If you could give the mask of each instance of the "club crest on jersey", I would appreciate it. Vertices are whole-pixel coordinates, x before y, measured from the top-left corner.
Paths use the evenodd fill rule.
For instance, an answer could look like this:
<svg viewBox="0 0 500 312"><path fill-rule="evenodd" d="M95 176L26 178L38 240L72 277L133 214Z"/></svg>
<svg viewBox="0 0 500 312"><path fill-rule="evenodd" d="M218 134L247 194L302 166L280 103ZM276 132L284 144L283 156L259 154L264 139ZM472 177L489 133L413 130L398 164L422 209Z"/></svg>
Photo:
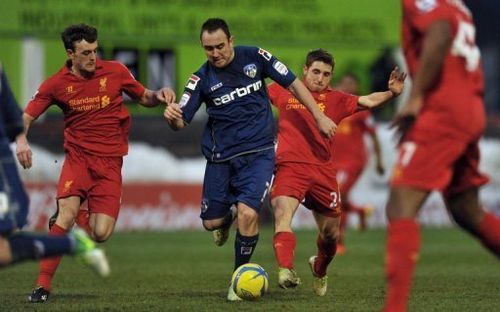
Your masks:
<svg viewBox="0 0 500 312"><path fill-rule="evenodd" d="M284 76L288 74L288 70L286 66L282 63L280 61L276 60L273 65L274 69L279 73Z"/></svg>
<svg viewBox="0 0 500 312"><path fill-rule="evenodd" d="M100 92L106 92L107 90L107 77L100 79L99 84L100 84L99 91Z"/></svg>
<svg viewBox="0 0 500 312"><path fill-rule="evenodd" d="M261 48L260 47L258 53L263 56L263 58L267 60L267 61L271 60L272 56L272 54L265 50Z"/></svg>
<svg viewBox="0 0 500 312"><path fill-rule="evenodd" d="M249 64L244 67L243 70L245 74L246 75L251 78L253 78L255 77L257 73L257 69L256 65L252 63L253 64Z"/></svg>
<svg viewBox="0 0 500 312"><path fill-rule="evenodd" d="M188 81L186 85L186 88L190 89L194 91L200 79L199 77L193 74L192 74Z"/></svg>

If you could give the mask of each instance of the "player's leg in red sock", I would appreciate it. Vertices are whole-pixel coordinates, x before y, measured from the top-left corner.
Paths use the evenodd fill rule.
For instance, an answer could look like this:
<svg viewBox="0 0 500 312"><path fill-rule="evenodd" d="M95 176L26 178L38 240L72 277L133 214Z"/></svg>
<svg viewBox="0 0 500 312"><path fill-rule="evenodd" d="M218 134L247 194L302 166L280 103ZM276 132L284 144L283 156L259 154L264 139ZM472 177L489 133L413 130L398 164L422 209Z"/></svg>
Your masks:
<svg viewBox="0 0 500 312"><path fill-rule="evenodd" d="M294 269L294 253L296 245L296 240L295 236L293 232L279 232L274 235L273 241L273 245L276 259L278 263L278 267L283 268Z"/></svg>
<svg viewBox="0 0 500 312"><path fill-rule="evenodd" d="M47 290L51 290L51 282L57 268L61 260L62 256L56 256L58 257L47 258L40 261L39 271L39 275L36 284L37 286L41 286ZM61 227L55 223L49 231L49 235L59 236L64 235L69 231Z"/></svg>
<svg viewBox="0 0 500 312"><path fill-rule="evenodd" d="M415 218L420 208L430 192L410 187L401 186L392 188L387 208L387 215L389 220L385 260L385 269L387 285L387 289L384 307L384 312L402 312L406 311L410 294L413 275L416 265L420 248L420 230Z"/></svg>
<svg viewBox="0 0 500 312"><path fill-rule="evenodd" d="M478 238L485 247L498 257L500 257L500 218L492 213L483 210L479 201L478 190L476 187L457 194L446 196L446 200L447 206L457 224L471 234Z"/></svg>

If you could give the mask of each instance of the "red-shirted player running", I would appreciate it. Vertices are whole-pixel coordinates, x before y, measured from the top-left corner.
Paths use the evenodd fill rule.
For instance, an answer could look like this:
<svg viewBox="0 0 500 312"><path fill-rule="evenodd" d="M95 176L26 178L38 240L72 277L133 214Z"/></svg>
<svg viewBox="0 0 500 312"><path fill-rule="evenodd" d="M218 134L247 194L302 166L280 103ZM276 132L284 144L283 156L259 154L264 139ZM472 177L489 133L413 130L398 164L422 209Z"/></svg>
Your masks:
<svg viewBox="0 0 500 312"><path fill-rule="evenodd" d="M366 222L367 216L374 210L369 206L362 207L354 204L349 200L349 195L352 188L363 172L368 159L367 149L365 146L365 134L371 138L373 150L375 157L377 174L383 175L385 170L382 160L380 142L377 135L373 117L369 110L365 110L343 119L338 126L334 139L335 150L334 157L335 166L337 169L337 181L339 185L342 200L342 215L340 229L340 235L337 247L337 254L342 254L346 252L344 236L348 213L356 213L359 217L359 226L360 230L365 230L367 225ZM344 73L340 79L336 87L340 91L346 93L355 95L359 94L359 78L353 73Z"/></svg>
<svg viewBox="0 0 500 312"><path fill-rule="evenodd" d="M495 255L500 256L500 218L483 210L478 198L478 188L489 180L478 171L479 157L478 143L485 126L485 114L483 100L483 77L480 65L480 53L475 43L475 29L470 12L460 0L403 0L403 49L413 80L413 86L408 100L397 115L394 122L402 138L399 148L399 157L392 176L392 186L387 209L389 223L386 254L386 273L388 285L384 311L406 311L413 273L420 249L420 235L416 215L432 190L442 191L447 208L457 224L477 238Z"/></svg>
<svg viewBox="0 0 500 312"><path fill-rule="evenodd" d="M54 75L42 83L34 97L28 104L23 115L25 135L17 140L17 156L21 165L26 169L32 167L32 153L26 137L31 123L43 113L50 105L55 104L61 108L65 117L64 144L65 159L59 181L57 193L57 211L49 225L49 235L62 235L68 232L75 222L86 231L96 242L104 242L109 238L113 231L120 207L121 187L122 183L121 170L123 156L127 154L130 117L123 103L122 91L138 101L144 106L152 107L162 103L169 103L175 100L175 94L170 88L164 88L155 92L144 88L131 74L125 66L117 62L97 60L97 29L84 24L69 26L61 35L68 58L66 64ZM51 281L61 258L57 257L41 261L37 285L30 297L30 302L43 302L47 300L51 287ZM88 203L88 210L80 210L80 206L86 199Z"/></svg>
<svg viewBox="0 0 500 312"><path fill-rule="evenodd" d="M293 215L301 202L312 211L319 230L317 241L318 254L309 259L314 278L313 289L318 296L325 295L327 287L326 270L336 251L340 219L340 199L336 178L336 172L333 161L333 140L326 139L317 131L314 120L301 103L288 91L276 84L269 87L270 100L279 109L279 128L275 175L271 193L275 222L275 233L273 244L279 268L279 285L283 288L295 287L301 282L294 269L293 259L296 242L291 226ZM389 91L373 93L369 95L360 97L333 90L329 87L333 72L334 62L332 54L320 49L308 53L303 71L303 81L307 88L311 91L321 110L337 124L344 118L360 110L377 106L402 92L405 74L399 74L397 68L391 73L388 84Z"/></svg>

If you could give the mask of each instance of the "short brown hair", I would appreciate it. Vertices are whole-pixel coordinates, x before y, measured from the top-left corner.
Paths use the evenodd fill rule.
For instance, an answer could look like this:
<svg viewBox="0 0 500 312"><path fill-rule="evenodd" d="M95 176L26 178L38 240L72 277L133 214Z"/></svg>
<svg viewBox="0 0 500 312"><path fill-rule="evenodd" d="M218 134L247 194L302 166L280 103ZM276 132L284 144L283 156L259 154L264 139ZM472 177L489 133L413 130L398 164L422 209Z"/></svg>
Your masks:
<svg viewBox="0 0 500 312"><path fill-rule="evenodd" d="M317 49L309 52L306 57L305 66L310 67L314 61L320 61L324 63L332 66L332 71L335 66L335 61L332 55L332 54L325 50L321 49Z"/></svg>

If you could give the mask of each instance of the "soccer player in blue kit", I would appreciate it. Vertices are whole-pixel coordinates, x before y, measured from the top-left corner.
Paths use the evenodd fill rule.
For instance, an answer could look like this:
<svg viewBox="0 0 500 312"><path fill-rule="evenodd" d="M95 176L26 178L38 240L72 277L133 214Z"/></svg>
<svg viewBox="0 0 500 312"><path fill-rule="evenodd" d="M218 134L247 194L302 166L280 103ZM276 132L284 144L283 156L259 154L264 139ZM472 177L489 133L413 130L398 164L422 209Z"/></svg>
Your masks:
<svg viewBox="0 0 500 312"><path fill-rule="evenodd" d="M104 276L109 273L109 266L106 258L102 250L96 248L94 242L82 231L75 231L70 234L62 236L50 236L30 234L19 231L27 222L27 218L29 206L29 199L18 173L14 157L9 145L23 132L22 112L14 98L6 77L0 64L0 195L0 268L27 260L32 260L65 254L73 254L80 255L86 264L90 265L99 274Z"/></svg>
<svg viewBox="0 0 500 312"><path fill-rule="evenodd" d="M201 206L201 216L205 229L212 231L216 245L221 246L227 241L232 221L237 217L237 228L234 246L235 252L234 269L250 261L258 240L258 213L271 183L274 165L275 152L274 148L275 138L273 117L264 79L268 77L290 90L311 113L315 119L318 129L328 139L335 133L336 124L322 113L311 94L299 79L282 63L267 51L257 47L233 46L233 40L226 22L219 18L210 18L201 26L200 41L208 60L188 81L179 103L171 103L166 109L164 115L172 129L179 130L189 124L200 105L204 102L209 116L202 139L202 151L207 160ZM230 286L227 298L230 302L240 300Z"/></svg>

